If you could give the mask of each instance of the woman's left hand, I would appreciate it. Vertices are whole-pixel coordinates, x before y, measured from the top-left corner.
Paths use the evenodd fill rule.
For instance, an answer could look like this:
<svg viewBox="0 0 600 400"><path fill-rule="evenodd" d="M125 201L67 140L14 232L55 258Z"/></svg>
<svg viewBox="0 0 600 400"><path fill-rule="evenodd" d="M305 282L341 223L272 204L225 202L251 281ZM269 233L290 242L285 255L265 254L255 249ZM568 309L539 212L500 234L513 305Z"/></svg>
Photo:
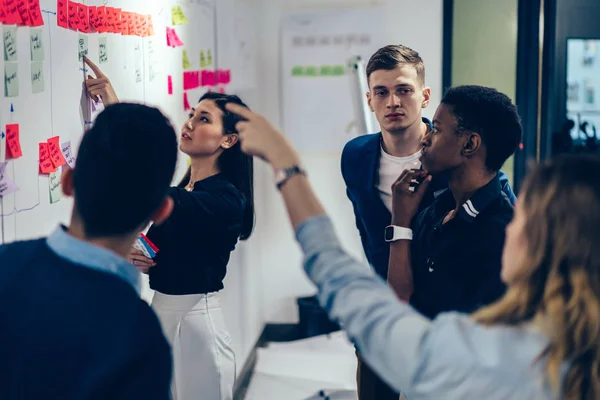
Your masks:
<svg viewBox="0 0 600 400"><path fill-rule="evenodd" d="M155 266L156 264L153 259L146 257L142 251L137 249L132 249L129 255L129 259L130 263L134 265L140 272L144 273L148 273L149 269Z"/></svg>

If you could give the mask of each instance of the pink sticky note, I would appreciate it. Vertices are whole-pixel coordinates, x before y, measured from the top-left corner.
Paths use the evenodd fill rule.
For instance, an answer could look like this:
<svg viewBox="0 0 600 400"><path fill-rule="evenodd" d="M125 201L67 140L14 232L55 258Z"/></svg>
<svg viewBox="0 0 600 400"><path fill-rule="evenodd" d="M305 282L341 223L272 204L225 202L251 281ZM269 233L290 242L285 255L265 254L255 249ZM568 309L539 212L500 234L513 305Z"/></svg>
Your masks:
<svg viewBox="0 0 600 400"><path fill-rule="evenodd" d="M184 110L186 110L186 111L191 109L188 99L187 92L184 92L183 96L183 100Z"/></svg>
<svg viewBox="0 0 600 400"><path fill-rule="evenodd" d="M169 75L168 78L168 94L171 95L173 94L173 87L172 76Z"/></svg>
<svg viewBox="0 0 600 400"><path fill-rule="evenodd" d="M225 94L225 88L222 86L220 86L218 92L221 94Z"/></svg>

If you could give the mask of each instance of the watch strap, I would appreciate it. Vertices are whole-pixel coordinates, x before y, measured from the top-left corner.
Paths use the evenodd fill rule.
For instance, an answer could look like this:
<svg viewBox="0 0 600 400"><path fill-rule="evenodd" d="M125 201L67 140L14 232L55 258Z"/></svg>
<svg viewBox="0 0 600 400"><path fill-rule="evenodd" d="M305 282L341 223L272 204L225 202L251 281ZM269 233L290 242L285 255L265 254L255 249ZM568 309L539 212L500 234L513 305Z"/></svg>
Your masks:
<svg viewBox="0 0 600 400"><path fill-rule="evenodd" d="M307 175L306 171L298 165L295 165L290 167L282 169L278 169L276 172L276 183L277 189L281 190L284 184L292 177L298 174Z"/></svg>

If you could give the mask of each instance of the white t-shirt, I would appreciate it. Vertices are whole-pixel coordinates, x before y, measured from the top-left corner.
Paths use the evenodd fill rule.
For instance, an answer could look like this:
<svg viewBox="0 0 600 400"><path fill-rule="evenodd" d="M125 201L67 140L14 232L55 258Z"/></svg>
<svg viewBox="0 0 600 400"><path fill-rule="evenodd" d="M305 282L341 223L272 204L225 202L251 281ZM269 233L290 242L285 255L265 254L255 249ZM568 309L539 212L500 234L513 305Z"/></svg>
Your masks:
<svg viewBox="0 0 600 400"><path fill-rule="evenodd" d="M421 162L419 161L420 151L411 155L404 157L395 157L388 154L384 151L383 147L381 147L381 152L379 170L379 181L376 187L383 202L391 213L392 206L392 185L398 178L403 171L407 169L419 169L421 166Z"/></svg>

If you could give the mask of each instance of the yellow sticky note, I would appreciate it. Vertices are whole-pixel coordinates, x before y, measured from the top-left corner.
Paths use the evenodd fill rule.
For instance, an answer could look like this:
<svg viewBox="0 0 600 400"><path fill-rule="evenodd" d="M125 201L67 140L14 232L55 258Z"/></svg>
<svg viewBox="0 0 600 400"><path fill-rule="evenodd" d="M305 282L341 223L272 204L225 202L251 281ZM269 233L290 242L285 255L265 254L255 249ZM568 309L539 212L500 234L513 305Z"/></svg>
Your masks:
<svg viewBox="0 0 600 400"><path fill-rule="evenodd" d="M212 53L210 49L207 52L207 66L212 66L213 62Z"/></svg>
<svg viewBox="0 0 600 400"><path fill-rule="evenodd" d="M186 50L183 50L182 57L183 67L184 69L188 69L191 68L191 64L188 57L187 52Z"/></svg>
<svg viewBox="0 0 600 400"><path fill-rule="evenodd" d="M207 65L205 54L203 50L200 53L200 64L201 68L205 68Z"/></svg>
<svg viewBox="0 0 600 400"><path fill-rule="evenodd" d="M185 16L183 11L181 5L176 5L178 6L172 6L172 24L174 25L178 25L185 24L189 22Z"/></svg>

